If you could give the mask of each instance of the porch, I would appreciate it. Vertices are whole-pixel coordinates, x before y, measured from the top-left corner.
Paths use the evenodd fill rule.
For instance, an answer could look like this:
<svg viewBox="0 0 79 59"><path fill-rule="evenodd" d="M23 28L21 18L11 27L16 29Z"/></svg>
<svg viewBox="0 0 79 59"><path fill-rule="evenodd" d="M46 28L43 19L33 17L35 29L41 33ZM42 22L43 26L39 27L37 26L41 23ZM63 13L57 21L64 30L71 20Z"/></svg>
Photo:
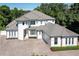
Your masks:
<svg viewBox="0 0 79 59"><path fill-rule="evenodd" d="M23 36L25 40L26 39L42 39L42 31L34 30L36 29L32 29L26 30L25 28Z"/></svg>

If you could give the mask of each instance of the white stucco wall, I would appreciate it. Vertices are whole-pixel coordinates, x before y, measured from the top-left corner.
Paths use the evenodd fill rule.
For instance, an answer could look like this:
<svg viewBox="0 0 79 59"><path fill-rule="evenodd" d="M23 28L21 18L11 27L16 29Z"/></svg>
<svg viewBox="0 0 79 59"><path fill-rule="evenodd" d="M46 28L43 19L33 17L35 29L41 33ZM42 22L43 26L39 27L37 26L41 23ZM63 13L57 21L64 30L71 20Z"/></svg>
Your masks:
<svg viewBox="0 0 79 59"><path fill-rule="evenodd" d="M55 20L41 20L43 21L37 20L39 21L35 21L35 25L30 25L33 26L38 26L47 24L49 22L55 24Z"/></svg>
<svg viewBox="0 0 79 59"><path fill-rule="evenodd" d="M55 38L53 36L51 39L51 47L61 47L61 38L59 37L57 37L58 42L59 43L55 44L54 43Z"/></svg>
<svg viewBox="0 0 79 59"><path fill-rule="evenodd" d="M19 40L23 40L24 38L24 29L28 28L29 27L28 24L24 24L23 26L23 22L18 22L18 38Z"/></svg>
<svg viewBox="0 0 79 59"><path fill-rule="evenodd" d="M74 37L74 44L72 45L78 45L78 37Z"/></svg>
<svg viewBox="0 0 79 59"><path fill-rule="evenodd" d="M5 35L6 37L6 31L0 31L0 35Z"/></svg>
<svg viewBox="0 0 79 59"><path fill-rule="evenodd" d="M51 38L51 47L59 47L72 46L77 46L78 42L78 37L62 37L64 38L58 37L57 36L58 40L58 44L54 44L54 38L55 37ZM66 38L67 38L67 45L66 42ZM69 42L69 38L70 38L70 45ZM72 38L73 38L73 45L72 42Z"/></svg>
<svg viewBox="0 0 79 59"><path fill-rule="evenodd" d="M35 21L35 25L30 25L30 22L31 21L27 21L27 25L25 21L23 26L23 22L18 22L18 38L19 40L23 40L24 38L24 29L28 28L30 26L31 27L32 26L37 26L44 25L49 22L53 23L54 25L55 21L49 20L45 21L47 20L42 21L38 20L40 21ZM33 36L31 35L29 34L29 36ZM31 31L27 32L30 33L30 32ZM40 34L39 38L41 36Z"/></svg>
<svg viewBox="0 0 79 59"><path fill-rule="evenodd" d="M62 46L76 46L78 41L78 38L76 37L72 37L71 36L70 41L71 41L69 45L69 38L67 38L67 45L66 42L66 38L62 38ZM72 38L73 38L73 45L72 42Z"/></svg>
<svg viewBox="0 0 79 59"><path fill-rule="evenodd" d="M9 38L10 36L9 35L9 31L6 31L6 37Z"/></svg>
<svg viewBox="0 0 79 59"><path fill-rule="evenodd" d="M37 39L41 39L42 41L42 31L37 31Z"/></svg>
<svg viewBox="0 0 79 59"><path fill-rule="evenodd" d="M12 31L10 30L11 31L6 31L6 37L9 38L18 38L18 31ZM13 35L12 33L13 32ZM15 33L14 34L14 32L15 32ZM16 35L15 36L15 34L16 34Z"/></svg>
<svg viewBox="0 0 79 59"><path fill-rule="evenodd" d="M49 23L55 24L55 20L48 20L48 22L51 22Z"/></svg>

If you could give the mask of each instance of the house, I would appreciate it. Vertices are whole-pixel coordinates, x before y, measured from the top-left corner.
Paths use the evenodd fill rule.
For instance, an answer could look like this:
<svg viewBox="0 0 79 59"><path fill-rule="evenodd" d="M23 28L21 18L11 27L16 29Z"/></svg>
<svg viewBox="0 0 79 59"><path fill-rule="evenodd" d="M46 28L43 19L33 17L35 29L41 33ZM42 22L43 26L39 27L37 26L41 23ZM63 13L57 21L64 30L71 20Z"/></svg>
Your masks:
<svg viewBox="0 0 79 59"><path fill-rule="evenodd" d="M30 12L25 14L22 16L14 20L9 24L6 26L6 37L7 39L12 38L13 39L17 38L19 40L29 40L29 38L36 38L38 40L42 40L46 43L51 47L57 47L72 46L77 46L78 44L78 37L79 35L78 34L71 31L64 27L57 24L55 24L55 18L53 18L41 12L34 10Z"/></svg>

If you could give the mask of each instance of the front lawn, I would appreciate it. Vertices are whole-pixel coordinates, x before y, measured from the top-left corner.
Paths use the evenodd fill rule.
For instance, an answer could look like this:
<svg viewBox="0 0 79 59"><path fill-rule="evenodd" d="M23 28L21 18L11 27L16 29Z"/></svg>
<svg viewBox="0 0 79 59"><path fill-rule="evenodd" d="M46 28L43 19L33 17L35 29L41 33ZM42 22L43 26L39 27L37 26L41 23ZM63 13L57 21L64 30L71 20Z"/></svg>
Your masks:
<svg viewBox="0 0 79 59"><path fill-rule="evenodd" d="M50 49L53 51L59 51L70 50L79 50L79 46L69 46L65 47L51 47Z"/></svg>

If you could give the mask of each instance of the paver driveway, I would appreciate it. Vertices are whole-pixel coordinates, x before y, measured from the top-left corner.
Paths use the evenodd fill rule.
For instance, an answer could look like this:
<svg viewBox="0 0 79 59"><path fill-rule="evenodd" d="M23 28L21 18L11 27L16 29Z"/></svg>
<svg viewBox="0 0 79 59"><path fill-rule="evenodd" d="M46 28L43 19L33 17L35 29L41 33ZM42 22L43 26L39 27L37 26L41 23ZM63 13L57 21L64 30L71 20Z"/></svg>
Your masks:
<svg viewBox="0 0 79 59"><path fill-rule="evenodd" d="M2 37L0 37L0 55L6 56L4 55L9 56L25 56L32 55L30 56L35 55L46 55L53 56L51 55L56 56L79 56L79 50L75 50L63 51L52 51L54 52L50 51L50 50L49 46L44 43L43 41L35 39L30 39L21 41L19 40L6 40L4 36Z"/></svg>
<svg viewBox="0 0 79 59"><path fill-rule="evenodd" d="M48 45L46 45L43 41L36 39L30 39L21 41L19 40L7 40L3 37L1 38L0 39L0 55L51 55L48 53L52 53L51 52Z"/></svg>

